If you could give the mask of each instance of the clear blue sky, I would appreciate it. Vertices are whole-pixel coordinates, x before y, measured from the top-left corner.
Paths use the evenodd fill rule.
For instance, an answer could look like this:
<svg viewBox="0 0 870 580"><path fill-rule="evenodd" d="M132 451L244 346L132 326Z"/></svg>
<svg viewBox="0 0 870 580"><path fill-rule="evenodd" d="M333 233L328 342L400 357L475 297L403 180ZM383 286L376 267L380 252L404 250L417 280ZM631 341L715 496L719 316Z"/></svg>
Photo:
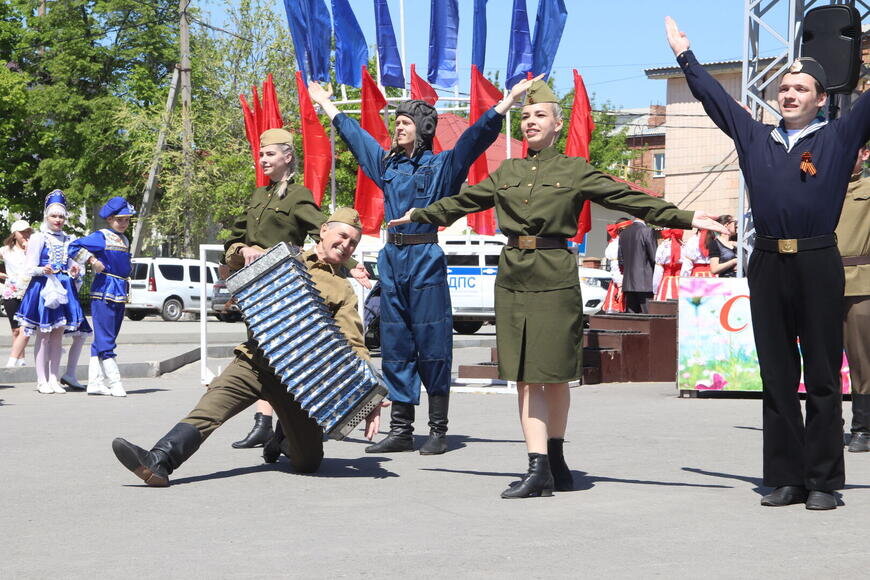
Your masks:
<svg viewBox="0 0 870 580"><path fill-rule="evenodd" d="M616 107L640 107L665 102L665 80L647 80L643 72L645 68L676 65L665 38L663 20L666 15L673 16L689 37L700 61L704 62L742 58L743 18L744 0L607 0L595 2L587 0L565 0L569 16L553 69L557 91L562 94L572 89L572 68L577 68L598 104L608 101ZM425 78L428 61L430 0L405 0L406 76L409 63L415 63L419 74ZM489 0L486 63L487 75L499 69L503 80L507 61L512 0ZM470 68L473 10L473 0L459 0L460 19L458 70L461 92L467 91ZM372 51L375 43L373 0L349 0ZM221 24L221 11L214 8L216 1L194 1L211 14L214 24ZM388 0L397 38L399 34L399 0ZM539 0L527 0L531 34ZM283 0L275 0L277 11L284 17Z"/></svg>

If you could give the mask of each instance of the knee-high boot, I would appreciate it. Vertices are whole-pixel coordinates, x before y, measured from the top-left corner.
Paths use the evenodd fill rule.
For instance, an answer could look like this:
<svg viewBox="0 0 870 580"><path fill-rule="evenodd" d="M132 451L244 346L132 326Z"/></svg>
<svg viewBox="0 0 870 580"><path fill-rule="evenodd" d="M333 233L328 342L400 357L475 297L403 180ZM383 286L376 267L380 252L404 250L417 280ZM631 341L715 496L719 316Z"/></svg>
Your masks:
<svg viewBox="0 0 870 580"><path fill-rule="evenodd" d="M442 454L447 451L447 443L446 436L448 421L449 393L446 395L429 395L429 421L430 433L429 437L419 451L421 455L429 455Z"/></svg>
<svg viewBox="0 0 870 580"><path fill-rule="evenodd" d="M408 451L413 451L413 424L415 413L415 405L407 403L393 402L391 406L391 422L389 434L381 441L365 448L365 453L386 453Z"/></svg>
<svg viewBox="0 0 870 580"><path fill-rule="evenodd" d="M117 458L124 466L135 474L149 486L160 487L165 487L169 485L169 475L198 450L203 439L196 427L187 423L178 423L148 451L129 442L122 438L113 439L112 448Z"/></svg>

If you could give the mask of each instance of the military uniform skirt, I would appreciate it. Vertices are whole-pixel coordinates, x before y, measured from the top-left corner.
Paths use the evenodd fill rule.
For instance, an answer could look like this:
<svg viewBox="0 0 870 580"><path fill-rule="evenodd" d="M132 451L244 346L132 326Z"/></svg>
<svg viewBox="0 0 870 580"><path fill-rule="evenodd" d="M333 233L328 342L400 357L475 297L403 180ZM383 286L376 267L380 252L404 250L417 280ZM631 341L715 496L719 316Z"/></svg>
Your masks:
<svg viewBox="0 0 870 580"><path fill-rule="evenodd" d="M579 286L549 291L515 291L496 285L495 290L496 329L500 379L536 383L560 383L580 379L582 374L583 304Z"/></svg>

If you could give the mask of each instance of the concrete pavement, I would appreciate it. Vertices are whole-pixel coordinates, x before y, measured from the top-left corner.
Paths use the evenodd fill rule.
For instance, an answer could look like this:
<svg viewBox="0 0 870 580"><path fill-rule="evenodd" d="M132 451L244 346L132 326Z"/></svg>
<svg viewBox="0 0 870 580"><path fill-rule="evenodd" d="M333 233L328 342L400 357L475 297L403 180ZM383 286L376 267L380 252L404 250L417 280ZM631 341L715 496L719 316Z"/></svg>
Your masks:
<svg viewBox="0 0 870 580"><path fill-rule="evenodd" d="M232 450L229 445L250 429L252 410L238 415L216 432L175 475L169 489L149 489L117 462L109 446L115 435L149 447L191 409L201 394L198 364L158 377L127 380L128 399L36 394L31 385L0 386L0 463L3 472L0 553L4 578L128 578L138 576L231 578L236 577L535 578L618 577L731 578L735 577L802 578L860 576L870 563L863 537L870 508L870 454L846 454L848 487L843 496L846 505L832 512L809 512L802 507L760 508L761 451L760 400L676 398L672 384L612 384L574 388L566 453L579 490L541 499L502 501L498 493L524 470L526 458L513 395L457 392L452 396L450 453L427 458L415 453L367 456L359 431L343 442L327 441L325 463L316 475L294 475L285 459L273 466L261 464L260 450ZM425 431L425 402L418 412L418 446Z"/></svg>

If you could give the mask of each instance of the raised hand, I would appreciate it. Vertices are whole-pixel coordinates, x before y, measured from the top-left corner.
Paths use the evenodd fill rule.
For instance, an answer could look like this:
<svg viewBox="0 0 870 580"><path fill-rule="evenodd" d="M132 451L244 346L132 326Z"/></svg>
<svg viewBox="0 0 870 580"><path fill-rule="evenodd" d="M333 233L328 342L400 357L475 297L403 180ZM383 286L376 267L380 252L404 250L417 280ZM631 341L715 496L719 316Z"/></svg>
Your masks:
<svg viewBox="0 0 870 580"><path fill-rule="evenodd" d="M523 79L516 83L506 96L497 104L495 108L498 113L504 115L513 105L521 100L523 95L531 86L535 81L540 80L545 76L542 74L532 79Z"/></svg>
<svg viewBox="0 0 870 580"><path fill-rule="evenodd" d="M665 26L667 38L670 46L676 56L690 49L690 43L685 33L679 30L677 24L671 17L667 16L665 19Z"/></svg>
<svg viewBox="0 0 870 580"><path fill-rule="evenodd" d="M708 230L727 235L729 234L727 228L722 224L715 220L713 216L703 211L695 211L692 221L692 226L696 228Z"/></svg>
<svg viewBox="0 0 870 580"><path fill-rule="evenodd" d="M331 84L327 84L325 88L315 81L311 81L308 85L308 90L311 100L318 104L322 105L325 102L329 101L333 94Z"/></svg>

